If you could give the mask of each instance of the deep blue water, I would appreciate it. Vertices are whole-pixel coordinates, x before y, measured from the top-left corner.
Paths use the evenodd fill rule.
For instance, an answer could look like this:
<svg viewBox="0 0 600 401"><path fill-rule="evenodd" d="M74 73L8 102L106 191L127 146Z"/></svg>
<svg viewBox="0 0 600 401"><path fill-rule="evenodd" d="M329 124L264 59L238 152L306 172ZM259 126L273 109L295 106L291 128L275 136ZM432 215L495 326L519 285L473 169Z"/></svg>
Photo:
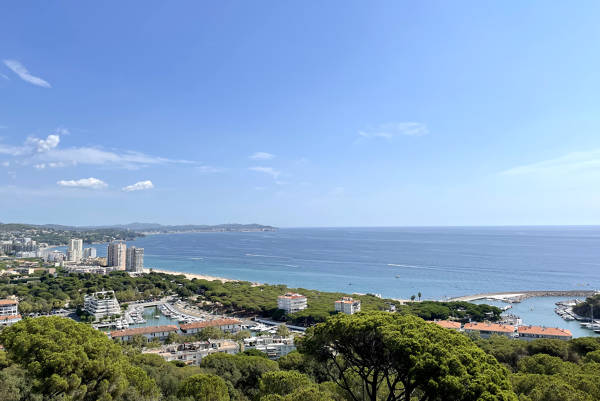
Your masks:
<svg viewBox="0 0 600 401"><path fill-rule="evenodd" d="M228 233L208 233L152 235L127 243L145 248L145 266L149 267L203 274L268 283L284 283L290 286L333 291L381 293L384 297L407 298L420 291L424 298L435 299L486 292L537 290L600 289L600 227L503 227L499 228L350 228L282 229L276 232ZM98 246L100 255L105 254L106 246Z"/></svg>

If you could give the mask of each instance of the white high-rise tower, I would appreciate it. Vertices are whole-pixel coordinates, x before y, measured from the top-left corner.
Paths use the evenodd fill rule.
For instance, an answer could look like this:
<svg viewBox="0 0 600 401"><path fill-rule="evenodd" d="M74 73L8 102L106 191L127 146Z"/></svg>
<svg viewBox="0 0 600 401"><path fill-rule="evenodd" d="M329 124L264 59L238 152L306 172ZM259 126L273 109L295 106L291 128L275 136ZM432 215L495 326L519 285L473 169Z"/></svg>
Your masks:
<svg viewBox="0 0 600 401"><path fill-rule="evenodd" d="M83 256L83 239L70 239L68 247L68 260L76 263L80 263Z"/></svg>

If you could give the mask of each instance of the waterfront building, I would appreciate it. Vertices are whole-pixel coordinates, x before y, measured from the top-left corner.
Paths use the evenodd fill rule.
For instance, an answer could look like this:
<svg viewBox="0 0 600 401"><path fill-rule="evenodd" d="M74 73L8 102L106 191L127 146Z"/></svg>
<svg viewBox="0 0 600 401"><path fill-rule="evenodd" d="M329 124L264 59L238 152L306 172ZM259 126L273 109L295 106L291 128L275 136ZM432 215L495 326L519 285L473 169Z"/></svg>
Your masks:
<svg viewBox="0 0 600 401"><path fill-rule="evenodd" d="M83 250L83 258L86 259L91 259L96 258L97 254L97 252L96 248L92 247L88 247Z"/></svg>
<svg viewBox="0 0 600 401"><path fill-rule="evenodd" d="M278 305L278 308L283 310L289 313L293 313L307 308L307 298L303 295L296 293L286 293L286 294L279 296L277 301Z"/></svg>
<svg viewBox="0 0 600 401"><path fill-rule="evenodd" d="M347 314L353 314L357 312L360 312L361 308L361 300L355 300L350 297L343 297L341 300L335 301L334 305L336 311Z"/></svg>
<svg viewBox="0 0 600 401"><path fill-rule="evenodd" d="M170 333L177 333L178 329L176 325L167 325L163 326L150 326L114 331L110 333L111 338L115 339L119 339L123 341L127 341L136 335L140 335L147 338L148 340L152 340L157 339L161 341L165 340Z"/></svg>
<svg viewBox="0 0 600 401"><path fill-rule="evenodd" d="M466 323L464 326L464 331L467 333L474 333L479 334L481 338L488 338L493 335L503 335L512 338L516 337L517 335L515 332L515 326L510 325L506 325L491 323L484 323L477 322L473 323Z"/></svg>
<svg viewBox="0 0 600 401"><path fill-rule="evenodd" d="M456 321L442 320L437 320L433 322L441 327L458 331L462 330L461 329L461 323Z"/></svg>
<svg viewBox="0 0 600 401"><path fill-rule="evenodd" d="M121 241L113 241L108 245L107 260L108 267L112 267L116 270L126 270L126 246L125 242Z"/></svg>
<svg viewBox="0 0 600 401"><path fill-rule="evenodd" d="M236 319L216 319L214 320L195 322L180 325L180 329L183 334L193 334L198 332L206 328L211 327L215 327L225 332L234 333L240 331L242 322Z"/></svg>
<svg viewBox="0 0 600 401"><path fill-rule="evenodd" d="M138 248L133 246L126 249L126 270L130 272L136 272L140 273L143 272L144 258L144 248Z"/></svg>
<svg viewBox="0 0 600 401"><path fill-rule="evenodd" d="M244 339L244 350L255 349L265 353L271 359L276 359L285 356L296 349L293 336L286 337L276 336L258 336Z"/></svg>
<svg viewBox="0 0 600 401"><path fill-rule="evenodd" d="M113 269L107 267L92 265L69 265L64 268L71 273L86 273L106 275Z"/></svg>
<svg viewBox="0 0 600 401"><path fill-rule="evenodd" d="M9 326L21 320L21 315L17 314L15 315L0 316L0 327L4 327Z"/></svg>
<svg viewBox="0 0 600 401"><path fill-rule="evenodd" d="M18 301L14 299L0 299L0 316L13 316L18 315Z"/></svg>
<svg viewBox="0 0 600 401"><path fill-rule="evenodd" d="M73 262L78 263L82 260L83 256L83 239L70 239L69 241L68 248L67 252L68 260Z"/></svg>
<svg viewBox="0 0 600 401"><path fill-rule="evenodd" d="M216 353L238 354L240 348L238 344L234 341L226 339L221 339L217 340L212 340L178 344L163 345L162 347L154 349L144 349L142 353L159 355L168 362L173 361L179 361L189 365L199 365L202 359L207 356Z"/></svg>
<svg viewBox="0 0 600 401"><path fill-rule="evenodd" d="M84 297L84 310L95 317L98 320L104 317L108 316L121 315L121 310L119 304L115 296L114 291L101 291Z"/></svg>
<svg viewBox="0 0 600 401"><path fill-rule="evenodd" d="M557 328L536 326L519 326L517 329L519 339L527 340L529 341L542 338L549 339L569 340L572 338L572 334L569 330Z"/></svg>

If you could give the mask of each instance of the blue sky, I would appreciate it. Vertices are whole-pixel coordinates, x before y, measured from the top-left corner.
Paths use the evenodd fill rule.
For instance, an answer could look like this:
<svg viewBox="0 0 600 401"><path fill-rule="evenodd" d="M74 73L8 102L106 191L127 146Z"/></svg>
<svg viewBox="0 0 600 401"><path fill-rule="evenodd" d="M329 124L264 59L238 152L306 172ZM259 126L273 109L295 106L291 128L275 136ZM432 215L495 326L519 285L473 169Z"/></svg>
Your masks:
<svg viewBox="0 0 600 401"><path fill-rule="evenodd" d="M600 3L583 1L576 7L561 2L401 1L256 2L240 1L40 2L4 2L0 13L0 222L108 224L137 221L173 224L194 223L255 222L283 226L519 225L538 224L600 224L600 26L597 22Z"/></svg>

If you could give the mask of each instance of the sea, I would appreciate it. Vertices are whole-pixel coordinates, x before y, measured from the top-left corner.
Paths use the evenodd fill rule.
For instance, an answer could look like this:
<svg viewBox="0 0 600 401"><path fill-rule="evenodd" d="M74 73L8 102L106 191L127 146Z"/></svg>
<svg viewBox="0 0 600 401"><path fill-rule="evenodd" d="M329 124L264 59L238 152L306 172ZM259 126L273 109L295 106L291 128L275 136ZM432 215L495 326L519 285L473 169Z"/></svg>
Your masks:
<svg viewBox="0 0 600 401"><path fill-rule="evenodd" d="M600 226L535 227L454 227L350 228L288 228L270 232L223 232L150 235L128 242L128 246L145 247L145 267L209 275L272 284L284 284L294 287L351 293L372 293L391 298L404 299L421 294L422 299L444 300L449 298L480 293L534 290L591 290L600 288ZM591 331L580 328L578 322L566 322L553 312L555 302L568 298L530 298L512 309L524 319L524 323L568 328L576 335L594 335ZM106 254L106 244L96 245L99 257Z"/></svg>

